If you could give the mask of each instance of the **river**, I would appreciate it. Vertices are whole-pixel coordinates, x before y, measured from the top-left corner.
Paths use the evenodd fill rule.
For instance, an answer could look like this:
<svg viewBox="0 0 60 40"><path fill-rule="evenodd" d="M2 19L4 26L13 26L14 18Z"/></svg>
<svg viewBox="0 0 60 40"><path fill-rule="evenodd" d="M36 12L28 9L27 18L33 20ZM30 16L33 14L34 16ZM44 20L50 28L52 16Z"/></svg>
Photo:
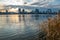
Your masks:
<svg viewBox="0 0 60 40"><path fill-rule="evenodd" d="M0 15L0 40L14 40L12 39L17 40L38 40L39 35L37 34L40 32L42 32L42 30L41 30L39 25L41 25L39 24L48 19L49 15L47 14L21 14L17 15L19 14L15 14L13 15ZM53 17L53 15L49 16L52 17Z"/></svg>

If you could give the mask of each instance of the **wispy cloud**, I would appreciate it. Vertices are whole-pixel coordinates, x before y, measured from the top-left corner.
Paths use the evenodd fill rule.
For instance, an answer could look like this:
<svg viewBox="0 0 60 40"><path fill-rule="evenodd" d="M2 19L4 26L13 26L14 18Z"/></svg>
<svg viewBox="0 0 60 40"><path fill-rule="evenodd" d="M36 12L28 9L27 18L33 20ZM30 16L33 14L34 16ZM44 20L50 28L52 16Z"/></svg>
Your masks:
<svg viewBox="0 0 60 40"><path fill-rule="evenodd" d="M23 0L2 0L1 2L0 0L0 4L10 5L14 5L12 4L17 5L23 4Z"/></svg>
<svg viewBox="0 0 60 40"><path fill-rule="evenodd" d="M23 2L27 2L28 5L34 4L35 6L35 4L41 6L43 5L43 6L56 5L60 5L60 0L0 0L0 4L4 4L9 5L10 4L11 5L15 4L13 5L20 5L25 3ZM37 3L38 4L36 4L36 3Z"/></svg>

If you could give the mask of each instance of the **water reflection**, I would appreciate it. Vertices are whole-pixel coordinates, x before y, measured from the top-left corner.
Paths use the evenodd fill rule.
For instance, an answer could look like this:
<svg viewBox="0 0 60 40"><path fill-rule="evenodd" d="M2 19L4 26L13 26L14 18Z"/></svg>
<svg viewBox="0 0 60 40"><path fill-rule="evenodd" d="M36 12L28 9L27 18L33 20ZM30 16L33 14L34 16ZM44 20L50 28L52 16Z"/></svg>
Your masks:
<svg viewBox="0 0 60 40"><path fill-rule="evenodd" d="M47 15L43 14L42 15L38 14L40 15L32 14L22 14L18 15L0 15L0 39L3 38L8 38L9 37L16 36L12 38L14 38L18 37L15 35L20 35L20 38L26 38L29 37L30 39L30 36L34 36L34 37L39 36L37 34L42 31L39 31L40 29L39 25L42 21L47 20L48 16L47 18ZM22 40L24 39L20 39ZM27 38L26 40L28 40ZM10 38L10 39L11 39L11 38Z"/></svg>

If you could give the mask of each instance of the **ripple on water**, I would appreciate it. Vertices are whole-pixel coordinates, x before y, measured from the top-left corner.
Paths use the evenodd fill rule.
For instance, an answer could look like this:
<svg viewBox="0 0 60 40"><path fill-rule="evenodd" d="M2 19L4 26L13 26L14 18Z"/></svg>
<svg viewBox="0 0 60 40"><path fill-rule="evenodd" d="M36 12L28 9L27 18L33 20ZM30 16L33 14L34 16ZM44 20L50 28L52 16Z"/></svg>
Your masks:
<svg viewBox="0 0 60 40"><path fill-rule="evenodd" d="M14 24L16 23L12 24L5 24L5 26L0 28L0 38L5 38L17 35L23 35L20 37L24 36L25 37L33 35L38 31L38 28L37 27L33 27L36 25L32 26L31 28L31 25L27 26L29 25L24 26L26 25L23 26L19 24Z"/></svg>

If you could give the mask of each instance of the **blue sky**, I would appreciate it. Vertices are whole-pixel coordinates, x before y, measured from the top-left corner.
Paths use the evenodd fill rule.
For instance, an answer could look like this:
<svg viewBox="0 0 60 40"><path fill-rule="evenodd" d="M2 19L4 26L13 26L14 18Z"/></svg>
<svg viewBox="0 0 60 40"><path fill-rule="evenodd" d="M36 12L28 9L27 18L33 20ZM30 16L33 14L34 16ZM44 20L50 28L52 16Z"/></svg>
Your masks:
<svg viewBox="0 0 60 40"><path fill-rule="evenodd" d="M60 5L60 0L54 0L54 1L49 4L56 5Z"/></svg>

